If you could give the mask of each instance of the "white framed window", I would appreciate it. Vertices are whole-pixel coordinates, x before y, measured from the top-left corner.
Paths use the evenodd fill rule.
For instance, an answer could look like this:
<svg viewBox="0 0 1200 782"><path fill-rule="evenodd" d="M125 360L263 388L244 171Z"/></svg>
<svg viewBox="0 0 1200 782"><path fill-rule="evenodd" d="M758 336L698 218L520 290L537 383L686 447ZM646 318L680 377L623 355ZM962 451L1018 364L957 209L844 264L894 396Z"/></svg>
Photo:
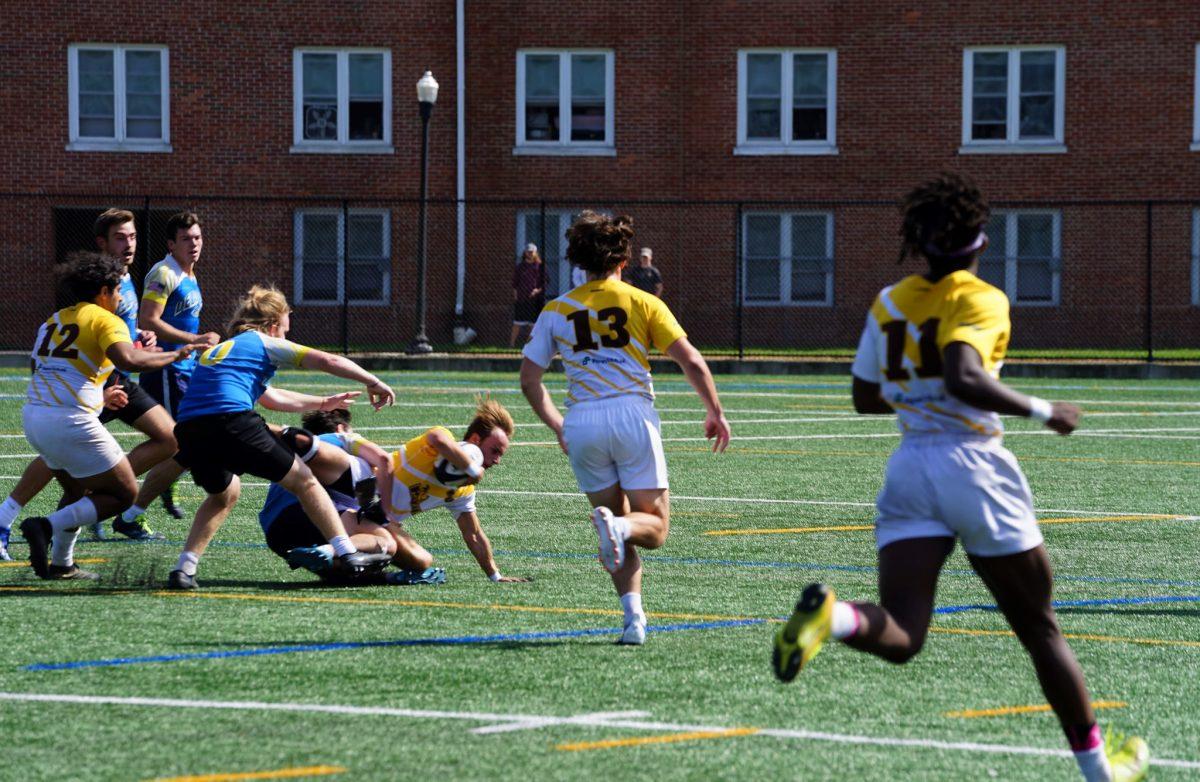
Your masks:
<svg viewBox="0 0 1200 782"><path fill-rule="evenodd" d="M518 50L516 68L516 143L513 154L615 155L614 116L614 56L611 50L539 50Z"/></svg>
<svg viewBox="0 0 1200 782"><path fill-rule="evenodd" d="M833 216L831 212L806 212L789 213L769 212L748 212L743 214L742 236L743 278L743 302L748 305L785 306L831 306L833 302L834 249Z"/></svg>
<svg viewBox="0 0 1200 782"><path fill-rule="evenodd" d="M737 144L733 154L744 155L809 154L836 154L836 88L837 52L830 49L754 49L738 51L738 91Z"/></svg>
<svg viewBox="0 0 1200 782"><path fill-rule="evenodd" d="M294 298L297 304L340 304L348 298L350 303L385 305L390 303L391 253L390 214L386 209L348 209L348 228L342 210L334 208L298 209L294 214Z"/></svg>
<svg viewBox="0 0 1200 782"><path fill-rule="evenodd" d="M1193 209L1192 231L1191 295L1192 306L1200 307L1200 208Z"/></svg>
<svg viewBox="0 0 1200 782"><path fill-rule="evenodd" d="M1200 151L1200 42L1196 46L1194 76L1194 118L1193 137L1191 147L1191 151Z"/></svg>
<svg viewBox="0 0 1200 782"><path fill-rule="evenodd" d="M291 152L372 153L392 153L392 120L391 55L388 49L353 49L307 48L295 50L293 63L294 115L294 134Z"/></svg>
<svg viewBox="0 0 1200 782"><path fill-rule="evenodd" d="M1013 304L1052 306L1060 303L1061 247L1061 213L1056 210L1021 210L1017 211L995 210L986 228L989 244L980 258L979 277L1004 291Z"/></svg>
<svg viewBox="0 0 1200 782"><path fill-rule="evenodd" d="M962 144L959 153L987 153L1066 152L1064 139L1065 95L1065 48L1060 46L1033 47L980 47L965 49L963 63Z"/></svg>
<svg viewBox="0 0 1200 782"><path fill-rule="evenodd" d="M110 44L73 44L68 47L69 143L66 148L73 151L131 151L170 152L168 50L165 46Z"/></svg>

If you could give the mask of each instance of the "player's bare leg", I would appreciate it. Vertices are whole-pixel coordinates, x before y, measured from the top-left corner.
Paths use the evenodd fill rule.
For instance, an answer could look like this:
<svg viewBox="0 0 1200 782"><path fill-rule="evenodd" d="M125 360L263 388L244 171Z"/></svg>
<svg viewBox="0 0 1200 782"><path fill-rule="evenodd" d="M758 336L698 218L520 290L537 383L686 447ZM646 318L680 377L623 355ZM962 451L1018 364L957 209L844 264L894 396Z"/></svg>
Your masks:
<svg viewBox="0 0 1200 782"><path fill-rule="evenodd" d="M208 495L198 508L176 567L168 576L168 589L194 589L198 587L195 578L199 559L240 497L240 479L234 474L229 485L220 493Z"/></svg>
<svg viewBox="0 0 1200 782"><path fill-rule="evenodd" d="M160 495L166 492L184 470L171 458L178 448L173 432L174 422L164 407L156 405L133 422L133 427L147 435L147 439L130 451L129 460L136 474L148 472L132 505L117 519L113 521L114 530L135 540L161 539L162 535L154 533L144 519L145 509ZM97 529L97 538L103 538L102 530Z"/></svg>
<svg viewBox="0 0 1200 782"><path fill-rule="evenodd" d="M27 465L20 478L7 499L0 506L0 561L12 561L7 550L12 526L22 509L32 501L54 478L54 474L41 457L37 457Z"/></svg>
<svg viewBox="0 0 1200 782"><path fill-rule="evenodd" d="M174 422L164 407L157 404L133 422L133 427L147 435L148 439L140 443L129 452L128 457L136 475L140 475L173 456L179 448L173 432Z"/></svg>
<svg viewBox="0 0 1200 782"><path fill-rule="evenodd" d="M407 570L424 570L432 566L434 560L433 555L422 546L402 527L394 522L389 522L385 530L392 539L395 546L393 561L397 567Z"/></svg>

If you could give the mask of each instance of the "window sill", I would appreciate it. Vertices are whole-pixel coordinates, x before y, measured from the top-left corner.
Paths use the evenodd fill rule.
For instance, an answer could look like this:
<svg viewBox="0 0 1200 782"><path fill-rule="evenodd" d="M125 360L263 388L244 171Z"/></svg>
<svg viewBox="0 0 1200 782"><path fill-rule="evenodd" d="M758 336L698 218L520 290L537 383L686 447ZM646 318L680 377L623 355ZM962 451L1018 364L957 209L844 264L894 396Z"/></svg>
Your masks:
<svg viewBox="0 0 1200 782"><path fill-rule="evenodd" d="M548 156L617 157L615 146L589 146L564 144L554 145L543 146L537 145L518 145L513 147L512 154L516 156Z"/></svg>
<svg viewBox="0 0 1200 782"><path fill-rule="evenodd" d="M290 154L368 154L377 155L394 154L394 148L391 144L377 143L349 144L331 143L329 144L293 144L289 149Z"/></svg>
<svg viewBox="0 0 1200 782"><path fill-rule="evenodd" d="M1190 151L1200 151L1200 140L1198 140L1193 142L1190 146Z"/></svg>
<svg viewBox="0 0 1200 782"><path fill-rule="evenodd" d="M157 142L135 143L129 142L98 140L77 140L66 145L65 150L79 152L108 152L169 153L173 152L173 148L169 143Z"/></svg>
<svg viewBox="0 0 1200 782"><path fill-rule="evenodd" d="M992 154L996 155L1015 154L1065 154L1068 150L1064 144L1054 143L1021 143L1019 144L967 144L959 147L958 154L962 155L975 154Z"/></svg>
<svg viewBox="0 0 1200 782"><path fill-rule="evenodd" d="M747 144L740 144L733 149L734 156L835 156L839 154L838 146L823 144L819 145Z"/></svg>
<svg viewBox="0 0 1200 782"><path fill-rule="evenodd" d="M777 309L806 308L833 308L833 303L829 301L794 302L774 301L744 301L741 305L747 308L760 309L772 308Z"/></svg>

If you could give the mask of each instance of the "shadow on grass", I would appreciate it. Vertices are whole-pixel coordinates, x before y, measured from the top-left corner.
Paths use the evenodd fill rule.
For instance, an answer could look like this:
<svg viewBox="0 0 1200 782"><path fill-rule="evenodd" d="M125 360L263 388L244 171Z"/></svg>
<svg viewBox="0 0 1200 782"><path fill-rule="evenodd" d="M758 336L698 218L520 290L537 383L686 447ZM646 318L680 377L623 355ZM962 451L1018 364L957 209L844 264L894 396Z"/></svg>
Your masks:
<svg viewBox="0 0 1200 782"><path fill-rule="evenodd" d="M1190 618L1200 618L1200 608L1179 608L1123 607L1115 606L1110 608L1098 607L1067 607L1055 609L1060 614L1079 614L1112 615L1118 616L1127 615Z"/></svg>

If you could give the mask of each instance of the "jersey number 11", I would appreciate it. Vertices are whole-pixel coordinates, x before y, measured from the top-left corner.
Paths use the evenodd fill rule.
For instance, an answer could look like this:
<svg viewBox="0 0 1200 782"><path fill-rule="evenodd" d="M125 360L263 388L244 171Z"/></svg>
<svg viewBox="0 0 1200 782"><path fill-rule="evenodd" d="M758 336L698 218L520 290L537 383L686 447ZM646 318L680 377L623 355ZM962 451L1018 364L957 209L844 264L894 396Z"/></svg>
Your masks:
<svg viewBox="0 0 1200 782"><path fill-rule="evenodd" d="M940 321L937 317L925 321L919 328L920 338L918 345L921 363L912 368L917 378L940 377L943 373L943 365L941 355L937 345L937 334ZM902 381L910 379L909 371L903 366L904 350L907 338L908 321L896 320L880 326L887 339L886 355L887 359L886 378L890 381Z"/></svg>

